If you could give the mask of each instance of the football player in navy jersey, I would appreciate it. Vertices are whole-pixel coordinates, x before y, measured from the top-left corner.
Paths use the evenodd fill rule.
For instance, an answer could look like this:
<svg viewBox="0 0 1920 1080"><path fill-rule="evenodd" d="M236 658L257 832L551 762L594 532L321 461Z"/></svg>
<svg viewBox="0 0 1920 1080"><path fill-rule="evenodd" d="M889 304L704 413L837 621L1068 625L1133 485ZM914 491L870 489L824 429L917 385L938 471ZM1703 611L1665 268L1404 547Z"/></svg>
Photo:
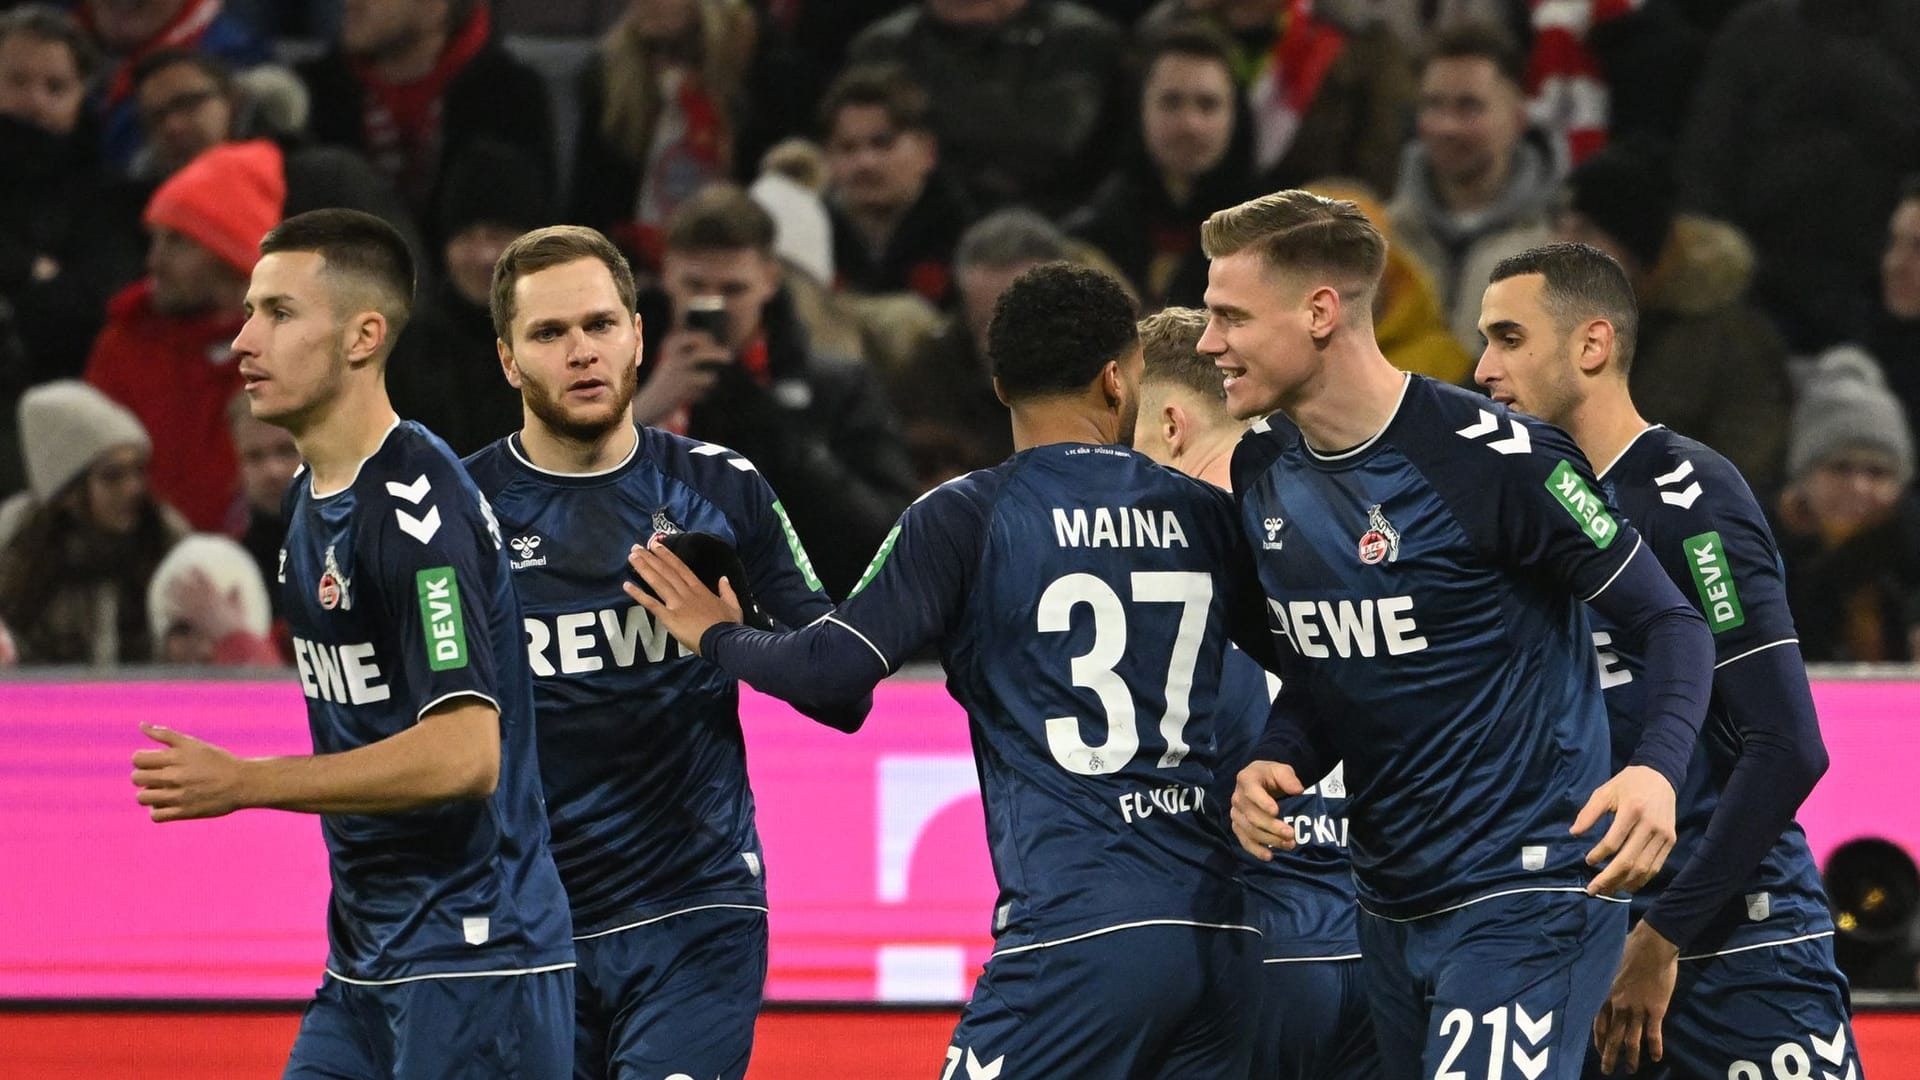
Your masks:
<svg viewBox="0 0 1920 1080"><path fill-rule="evenodd" d="M565 1078L571 1076L573 947L564 893L551 855L534 745L532 692L507 562L488 506L445 444L425 429L396 417L384 392L384 365L409 314L414 286L411 256L391 226L361 212L325 210L295 216L268 233L246 297L247 319L233 346L254 416L291 431L305 461L287 496L288 529L279 573L315 750L312 756L244 760L180 733L144 726L166 748L136 753L133 780L156 821L216 816L250 806L320 814L331 871L326 974L302 1021L285 1074L296 1078Z"/></svg>
<svg viewBox="0 0 1920 1080"><path fill-rule="evenodd" d="M1551 244L1497 264L1483 300L1481 327L1488 343L1475 375L1497 401L1562 427L1598 467L1597 476L1682 592L1694 600L1714 636L1716 662L1710 710L1680 795L1677 844L1666 868L1636 895L1624 957L1595 1032L1594 1074L1652 1065L1655 1076L1732 1078L1857 1075L1847 983L1833 960L1831 918L1817 866L1793 815L1828 765L1776 550L1765 516L1739 473L1720 453L1641 417L1628 390L1639 314L1628 278L1608 254L1582 244ZM1594 622L1594 644L1612 728L1616 764L1630 753L1643 724L1648 661L1620 640L1618 628L1603 617Z"/></svg>
<svg viewBox="0 0 1920 1080"><path fill-rule="evenodd" d="M746 591L775 619L798 627L832 610L779 501L749 461L723 448L636 425L633 412L642 330L629 263L603 235L582 226L558 226L531 231L508 246L496 263L491 305L505 377L523 395L524 427L466 461L508 536L512 577L523 607L537 712L540 758L557 862L571 902L578 955L576 1077L744 1077L767 970L767 898L733 677L684 648L624 593L629 545L661 534L716 534L740 554ZM865 698L818 717L847 731L859 727L869 703Z"/></svg>
<svg viewBox="0 0 1920 1080"><path fill-rule="evenodd" d="M1219 670L1231 623L1257 652L1271 649L1228 497L1124 447L1135 427L1141 359L1132 305L1118 283L1096 271L1053 262L1022 273L997 302L988 338L998 393L1011 406L1015 454L1002 464L940 485L904 512L847 602L804 631L774 635L728 622L728 610L667 552L636 548L630 560L660 598L629 588L681 640L759 689L798 700L845 700L864 693L925 645L938 645L951 692L969 715L999 896L991 921L996 945L948 1048L944 1077L1245 1077L1258 1008L1260 936L1246 920L1238 860L1215 802Z"/></svg>
<svg viewBox="0 0 1920 1080"><path fill-rule="evenodd" d="M1370 1015L1360 972L1356 901L1347 849L1347 812L1343 771L1338 765L1315 786L1281 801L1280 816L1293 826L1298 847L1275 852L1270 863L1247 858L1241 872L1248 889L1249 919L1263 934L1262 1012L1258 1023L1250 1076L1256 1080L1370 1080L1378 1068ZM1166 307L1140 323L1144 362L1140 410L1133 445L1150 458L1220 488L1229 488L1232 455L1248 424L1228 414L1218 370L1195 348L1208 320L1203 310ZM1232 769L1251 757L1251 747L1263 733L1277 679L1237 648L1227 649L1221 674L1220 713L1240 719L1237 729L1222 722L1215 732L1220 745L1219 797L1223 807L1232 794Z"/></svg>
<svg viewBox="0 0 1920 1080"><path fill-rule="evenodd" d="M1578 449L1561 433L1469 392L1394 369L1377 348L1370 314L1386 253L1383 238L1355 205L1285 190L1212 215L1202 230L1210 262L1207 329L1198 346L1219 367L1234 416L1282 415L1257 423L1235 452L1232 482L1277 633L1284 634L1282 688L1253 762L1238 775L1232 812L1236 833L1256 855L1295 839L1277 804L1344 763L1363 961L1384 1077L1576 1077L1627 930L1623 889L1638 888L1658 870L1673 839L1674 803L1707 702L1712 645L1704 623L1598 490ZM1591 655L1586 604L1618 624L1622 637L1649 656L1643 735L1623 770L1609 780L1606 714ZM1611 812L1614 820L1598 843L1586 833Z"/></svg>

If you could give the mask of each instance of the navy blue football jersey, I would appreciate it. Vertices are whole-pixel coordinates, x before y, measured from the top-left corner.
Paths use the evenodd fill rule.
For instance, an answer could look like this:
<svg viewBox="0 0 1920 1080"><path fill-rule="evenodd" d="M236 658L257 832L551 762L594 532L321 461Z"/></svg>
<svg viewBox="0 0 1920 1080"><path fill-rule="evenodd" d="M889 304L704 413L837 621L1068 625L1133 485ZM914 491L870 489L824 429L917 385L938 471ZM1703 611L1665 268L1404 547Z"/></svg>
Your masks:
<svg viewBox="0 0 1920 1080"><path fill-rule="evenodd" d="M1633 557L1641 542L1597 492L1584 458L1564 434L1469 392L1411 375L1392 418L1375 437L1340 454L1319 454L1281 417L1257 423L1236 449L1233 480L1276 632L1285 636L1330 762L1341 759L1350 800L1351 850L1360 901L1368 910L1392 918L1420 916L1496 893L1531 889L1582 890L1592 874L1583 859L1596 837L1570 836L1569 828L1591 793L1608 778L1606 713L1593 667L1585 600L1602 593Z"/></svg>
<svg viewBox="0 0 1920 1080"><path fill-rule="evenodd" d="M1269 863L1245 855L1242 873L1248 892L1248 917L1262 932L1266 959L1349 959L1359 957L1356 898L1348 846L1349 819L1343 766L1338 765L1303 794L1280 800L1280 816L1293 826L1299 844L1293 851L1275 851ZM1265 727L1272 699L1281 681L1236 647L1228 648L1221 676L1219 737L1222 747L1218 798L1223 807L1231 797L1238 769L1252 758L1252 749Z"/></svg>
<svg viewBox="0 0 1920 1080"><path fill-rule="evenodd" d="M851 597L814 632L854 635L889 672L927 644L938 643L951 694L967 712L982 789L991 858L1001 890L992 925L999 952L1153 920L1244 926L1238 868L1216 793L1218 688L1229 610L1251 582L1229 497L1122 447L1056 443L1031 449L932 490L902 515Z"/></svg>
<svg viewBox="0 0 1920 1080"><path fill-rule="evenodd" d="M1683 593L1696 603L1713 633L1720 682L1741 676L1736 663L1797 643L1778 551L1764 515L1736 467L1705 445L1657 425L1642 432L1601 475L1601 481ZM1819 871L1800 826L1790 822L1737 893L1725 899L1684 949L1690 956L1833 930ZM1655 904L1696 853L1741 752L1741 737L1723 692L1715 692L1677 802L1677 840L1661 872L1633 898L1636 915ZM1610 718L1615 763L1623 762L1639 739L1645 701L1644 660L1620 641L1617 629L1596 612L1593 629L1598 672ZM1770 710L1788 709L1790 701L1768 700Z"/></svg>
<svg viewBox="0 0 1920 1080"><path fill-rule="evenodd" d="M439 704L471 696L499 709L500 763L497 790L485 800L459 800L402 814L323 814L322 829L330 854L329 973L347 981L381 981L457 973L522 971L572 963L570 919L551 854L536 757L532 693L521 642L520 617L498 531L486 502L444 443L415 422L398 422L344 490L316 496L303 466L286 500L288 531L278 570L316 754L342 753L398 734Z"/></svg>
<svg viewBox="0 0 1920 1080"><path fill-rule="evenodd" d="M764 870L739 718L737 681L684 648L623 592L629 546L661 533L708 532L724 538L739 552L753 593L774 619L801 626L832 609L778 500L750 461L724 448L641 427L633 454L612 469L592 474L558 474L533 466L514 434L469 457L467 466L493 506L508 542L511 573L524 611L527 652L534 678L541 766L552 824L554 853L572 905L577 934L587 935L698 904L765 905Z"/></svg>

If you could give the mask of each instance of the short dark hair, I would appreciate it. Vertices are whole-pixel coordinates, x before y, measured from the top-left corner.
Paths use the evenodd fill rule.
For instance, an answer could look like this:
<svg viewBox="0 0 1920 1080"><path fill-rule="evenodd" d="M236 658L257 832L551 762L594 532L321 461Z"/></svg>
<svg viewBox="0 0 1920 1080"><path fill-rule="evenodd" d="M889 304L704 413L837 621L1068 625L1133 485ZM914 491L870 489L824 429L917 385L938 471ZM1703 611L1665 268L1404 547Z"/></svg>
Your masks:
<svg viewBox="0 0 1920 1080"><path fill-rule="evenodd" d="M1615 366L1623 376L1630 370L1638 332L1638 307L1630 281L1619 263L1600 249L1582 243L1562 242L1535 247L1497 262L1490 276L1489 283L1535 273L1545 278L1541 301L1561 333L1570 332L1576 323L1595 318L1605 319L1613 326L1616 344Z"/></svg>
<svg viewBox="0 0 1920 1080"><path fill-rule="evenodd" d="M1438 59L1486 59L1492 63L1501 76L1518 89L1525 86L1525 56L1513 36L1496 23L1480 21L1462 21L1447 26L1438 31L1422 58L1421 72Z"/></svg>
<svg viewBox="0 0 1920 1080"><path fill-rule="evenodd" d="M1043 215L1024 207L1010 207L992 212L967 228L961 235L955 250L953 265L956 271L975 267L1004 270L1030 263L1068 259L1071 254L1068 238L1061 230Z"/></svg>
<svg viewBox="0 0 1920 1080"><path fill-rule="evenodd" d="M929 94L902 64L889 62L857 65L849 68L833 81L823 95L818 111L818 122L822 136L829 137L842 109L857 106L875 107L884 111L891 126L900 131L931 132L931 108Z"/></svg>
<svg viewBox="0 0 1920 1080"><path fill-rule="evenodd" d="M159 50L144 56L135 63L132 74L132 84L136 90L155 74L178 65L193 66L214 83L222 94L231 93L233 83L232 69L219 58L195 49L174 47Z"/></svg>
<svg viewBox="0 0 1920 1080"><path fill-rule="evenodd" d="M1033 266L1016 277L996 301L988 333L988 350L994 376L1010 401L1078 392L1088 386L1108 363L1123 359L1139 342L1134 304L1123 286L1108 274L1062 260Z"/></svg>
<svg viewBox="0 0 1920 1080"><path fill-rule="evenodd" d="M1144 359L1143 385L1169 385L1183 388L1224 405L1225 395L1222 376L1211 357L1199 354L1197 345L1205 330L1209 316L1204 310L1182 307L1168 307L1141 320L1138 327Z"/></svg>
<svg viewBox="0 0 1920 1080"><path fill-rule="evenodd" d="M1367 313L1385 268L1387 241L1361 208L1351 201L1329 199L1298 188L1270 193L1212 214L1201 225L1201 247L1208 258L1219 258L1245 251L1257 252L1270 271L1310 274L1335 286L1343 302Z"/></svg>
<svg viewBox="0 0 1920 1080"><path fill-rule="evenodd" d="M1207 22L1186 21L1171 24L1149 34L1143 41L1138 61L1138 68L1142 81L1160 59L1170 55L1199 58L1217 62L1225 68L1231 81L1234 75L1236 47L1231 38Z"/></svg>
<svg viewBox="0 0 1920 1080"><path fill-rule="evenodd" d="M405 240L393 226L372 214L350 209L330 208L305 212L285 220L268 232L258 245L262 255L293 252L318 254L324 261L324 275L347 280L371 293L375 308L386 318L389 328L386 345L389 351L410 318L415 286L415 260Z"/></svg>
<svg viewBox="0 0 1920 1080"><path fill-rule="evenodd" d="M63 45L69 50L75 68L82 82L89 82L101 65L101 53L68 12L47 4L30 4L0 14L0 44L16 34Z"/></svg>
<svg viewBox="0 0 1920 1080"><path fill-rule="evenodd" d="M667 250L687 252L733 251L750 248L767 255L774 252L776 226L772 216L740 187L732 183L716 182L704 186L675 210L665 226L664 243Z"/></svg>
<svg viewBox="0 0 1920 1080"><path fill-rule="evenodd" d="M521 277L583 259L597 259L607 268L625 310L630 317L637 312L637 288L629 262L616 246L601 233L591 228L574 225L558 225L533 230L517 238L506 247L496 262L492 277L490 311L494 329L499 340L511 344L512 321L517 313L514 292L517 282Z"/></svg>

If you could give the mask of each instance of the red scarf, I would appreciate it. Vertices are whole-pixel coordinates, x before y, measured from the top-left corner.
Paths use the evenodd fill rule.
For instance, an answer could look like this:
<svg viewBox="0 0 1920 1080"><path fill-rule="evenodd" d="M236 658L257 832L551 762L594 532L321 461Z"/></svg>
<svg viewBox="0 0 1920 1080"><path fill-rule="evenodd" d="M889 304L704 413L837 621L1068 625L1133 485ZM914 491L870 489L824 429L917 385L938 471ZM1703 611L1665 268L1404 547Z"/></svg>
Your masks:
<svg viewBox="0 0 1920 1080"><path fill-rule="evenodd" d="M420 79L404 84L385 83L365 62L353 61L353 73L365 89L363 128L367 154L377 170L392 180L402 193L417 202L424 200L438 168L442 138L441 127L444 95L451 82L485 47L491 36L490 12L486 4L476 5L468 21L451 36L434 68Z"/></svg>
<svg viewBox="0 0 1920 1080"><path fill-rule="evenodd" d="M117 105L131 95L133 88L133 72L138 63L148 55L166 49L195 49L210 26L222 12L223 0L187 0L180 10L159 32L121 59L109 78L106 101L109 106ZM80 24L90 37L97 40L98 34L88 7L80 4L76 13Z"/></svg>

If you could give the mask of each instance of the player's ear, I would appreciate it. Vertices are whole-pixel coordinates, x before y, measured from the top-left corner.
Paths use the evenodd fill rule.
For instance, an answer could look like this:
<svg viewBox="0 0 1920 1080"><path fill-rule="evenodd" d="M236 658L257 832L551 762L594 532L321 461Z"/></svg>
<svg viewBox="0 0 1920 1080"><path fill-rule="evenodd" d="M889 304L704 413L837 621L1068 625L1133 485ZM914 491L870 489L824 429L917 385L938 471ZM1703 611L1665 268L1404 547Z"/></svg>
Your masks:
<svg viewBox="0 0 1920 1080"><path fill-rule="evenodd" d="M1313 289L1306 297L1306 310L1309 332L1315 343L1323 343L1329 338L1340 321L1343 313L1342 301L1337 289L1330 285L1321 285Z"/></svg>
<svg viewBox="0 0 1920 1080"><path fill-rule="evenodd" d="M1184 409L1170 401L1161 408L1158 420L1163 438L1168 446L1171 456L1178 457L1185 449L1191 429L1190 420Z"/></svg>
<svg viewBox="0 0 1920 1080"><path fill-rule="evenodd" d="M991 380L996 397L1002 405L1010 407L1012 403L1008 397L998 377L994 376Z"/></svg>
<svg viewBox="0 0 1920 1080"><path fill-rule="evenodd" d="M1595 318L1590 320L1577 332L1579 339L1576 343L1575 362L1583 374L1594 374L1613 358L1617 340L1613 326L1609 320Z"/></svg>
<svg viewBox="0 0 1920 1080"><path fill-rule="evenodd" d="M1109 361L1102 367L1099 383L1107 405L1118 412L1127 400L1128 390L1118 361Z"/></svg>
<svg viewBox="0 0 1920 1080"><path fill-rule="evenodd" d="M517 390L521 388L521 379L516 365L513 360L513 355L510 345L504 340L496 339L496 350L506 381Z"/></svg>
<svg viewBox="0 0 1920 1080"><path fill-rule="evenodd" d="M343 342L345 358L351 366L359 366L379 354L388 337L389 327L386 317L377 311L368 310L357 313L348 319L343 330Z"/></svg>
<svg viewBox="0 0 1920 1080"><path fill-rule="evenodd" d="M642 362L645 341L643 319L637 312L633 316L635 339L635 346L633 360L634 367L638 369Z"/></svg>

